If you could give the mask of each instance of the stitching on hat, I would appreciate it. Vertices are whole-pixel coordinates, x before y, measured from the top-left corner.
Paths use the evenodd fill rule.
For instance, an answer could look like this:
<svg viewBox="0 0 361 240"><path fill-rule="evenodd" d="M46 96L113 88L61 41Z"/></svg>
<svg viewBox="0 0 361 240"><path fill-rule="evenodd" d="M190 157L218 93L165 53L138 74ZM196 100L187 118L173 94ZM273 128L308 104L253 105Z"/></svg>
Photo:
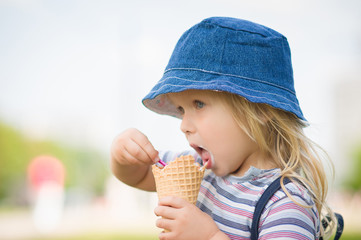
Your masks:
<svg viewBox="0 0 361 240"><path fill-rule="evenodd" d="M288 106L296 112L302 115L300 111L295 108L291 105L287 103L281 102L267 97L261 96L255 96L244 93L244 91L240 90L237 89L231 86L225 85L217 85L221 87L226 87L232 89L240 91L243 94L249 97L251 97L261 99L266 99L272 102L278 103L283 105L287 105ZM264 92L246 88L244 87L240 87L246 90L248 90L263 93L278 96L285 99L294 104L297 106L298 106L298 104L288 99L287 99L280 95L272 93ZM185 87L189 87L189 85L181 85L169 84L165 84L155 91L152 91L149 93L158 92L163 88L167 86ZM203 89L204 90L211 90L209 89ZM186 80L188 79L184 79L182 80ZM189 80L187 81L191 81L193 80ZM199 89L199 90L203 90L201 89ZM192 81L195 82L197 81Z"/></svg>
<svg viewBox="0 0 361 240"><path fill-rule="evenodd" d="M295 95L295 92L284 87L280 86L276 84L271 83L257 79L247 77L231 74L223 73L212 71L207 70L203 69L191 68L170 68L166 70L165 70L164 74L170 71L175 70L186 70L195 71L199 71L207 73L216 74L221 75L234 77L241 78L247 80L258 82L273 86L282 89L291 93Z"/></svg>
<svg viewBox="0 0 361 240"><path fill-rule="evenodd" d="M249 88L247 88L243 86L237 86L239 87L250 91L257 92L265 94L274 95L284 99L296 105L298 105L299 104L289 99L284 97L284 96L274 93L266 92ZM176 77L167 77L169 78L164 78L163 80L158 82L156 85L158 85L163 82L167 80L168 79L173 78L182 80L191 82L202 83L209 83L206 81L199 81L182 78ZM150 93L158 91L163 87L160 88L156 90L150 91ZM225 82L230 83L231 85L235 85L232 82L228 81L222 81ZM177 85L167 84L165 85L176 86L178 86ZM237 90L236 88L232 87L229 86L229 87L235 90ZM221 86L227 86L229 85L218 85ZM187 86L185 85L179 85L180 86Z"/></svg>
<svg viewBox="0 0 361 240"><path fill-rule="evenodd" d="M296 105L298 105L299 104L281 95L274 93L266 92L252 89L241 86L237 86L244 89L250 91L266 94L270 95L274 95L279 97ZM159 89L149 92L151 93L160 91L163 87L164 86L180 86L185 87L189 85L179 85L169 84L165 84L163 85ZM168 77L170 78L174 78L187 81L199 83L200 82L206 82L204 81L196 81L182 78L176 77ZM237 91L237 88L227 85L217 85L220 86L225 86L234 90ZM228 81L225 81L223 82L227 82L233 85L233 83ZM258 98L262 98L260 97L254 96L254 97ZM169 78L165 78L164 80L168 79ZM251 96L253 95L249 95L247 96ZM201 90L203 89L198 89ZM268 99L270 98L265 98ZM275 102L277 102L276 100Z"/></svg>
<svg viewBox="0 0 361 240"><path fill-rule="evenodd" d="M246 96L254 98L263 99L265 99L269 101L277 103L288 106L294 111L300 115L302 115L300 111L299 111L291 105L287 103L277 101L270 98L264 97L255 96L244 93L241 89L240 92ZM189 85L180 85L168 84L164 84L166 85L162 85L162 87L157 90L159 90L166 86L170 86L185 87L189 87ZM220 86L227 87L233 89L234 89L233 87L226 85L218 85ZM252 90L250 89L244 88L247 90ZM280 95L274 94L275 95L279 96ZM202 89L205 90L209 90L207 89ZM293 103L292 100L291 102ZM201 90L200 88L199 90ZM153 92L155 92L154 90Z"/></svg>

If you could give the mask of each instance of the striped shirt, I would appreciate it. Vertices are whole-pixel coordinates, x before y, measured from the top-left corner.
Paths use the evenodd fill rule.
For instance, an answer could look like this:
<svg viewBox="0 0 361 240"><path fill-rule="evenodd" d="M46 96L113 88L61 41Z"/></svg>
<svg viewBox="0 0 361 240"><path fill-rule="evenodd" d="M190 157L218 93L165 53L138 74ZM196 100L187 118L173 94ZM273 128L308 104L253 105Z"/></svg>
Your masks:
<svg viewBox="0 0 361 240"><path fill-rule="evenodd" d="M216 223L220 230L227 234L230 239L249 239L255 205L264 191L280 174L280 169L263 170L252 167L242 177L238 177L231 175L224 177L218 177L208 169L201 184L200 192L198 196L197 206L204 212L210 215ZM320 232L320 224L318 212L309 192L302 185L291 182L285 185L286 188L297 203L304 205L313 206L310 208L306 208L297 204L288 197L282 189L278 190L268 202L261 216L259 224L259 239L297 239L301 240L318 239ZM167 152L161 155L161 160L168 161L174 158L174 153ZM182 155L188 154L193 152L183 152ZM197 161L201 161L198 156Z"/></svg>

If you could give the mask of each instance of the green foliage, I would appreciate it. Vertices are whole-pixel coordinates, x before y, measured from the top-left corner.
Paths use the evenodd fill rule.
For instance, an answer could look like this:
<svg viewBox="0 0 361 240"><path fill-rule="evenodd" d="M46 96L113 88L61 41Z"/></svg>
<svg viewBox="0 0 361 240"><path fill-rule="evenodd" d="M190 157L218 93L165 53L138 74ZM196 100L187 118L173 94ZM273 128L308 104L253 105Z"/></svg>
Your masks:
<svg viewBox="0 0 361 240"><path fill-rule="evenodd" d="M19 186L25 187L27 183L27 169L28 165L33 158L40 155L50 155L55 157L60 160L64 165L66 170L65 187L73 187L82 188L94 194L101 194L104 187L104 180L109 174L107 164L107 158L95 150L70 146L65 144L49 140L43 141L36 141L27 138L18 131L0 122L0 200L9 199L15 193L16 189L23 191Z"/></svg>
<svg viewBox="0 0 361 240"><path fill-rule="evenodd" d="M346 188L347 188L353 191L360 191L361 189L361 173L360 175L361 169L361 143L359 143L354 149L353 153L352 154L352 173L348 175L348 179L346 179Z"/></svg>
<svg viewBox="0 0 361 240"><path fill-rule="evenodd" d="M27 148L28 150L28 144L22 136L17 132L13 129L5 125L0 123L0 187L0 199L4 198L7 191L18 179L23 179L25 174L28 157Z"/></svg>

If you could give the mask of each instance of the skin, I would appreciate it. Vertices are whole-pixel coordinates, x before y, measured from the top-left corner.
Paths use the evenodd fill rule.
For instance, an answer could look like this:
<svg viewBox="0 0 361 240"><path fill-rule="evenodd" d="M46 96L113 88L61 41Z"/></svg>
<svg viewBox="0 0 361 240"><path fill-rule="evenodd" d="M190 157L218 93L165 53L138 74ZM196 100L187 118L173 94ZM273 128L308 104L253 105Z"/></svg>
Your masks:
<svg viewBox="0 0 361 240"><path fill-rule="evenodd" d="M189 143L202 157L203 162L218 176L222 177L231 174L241 176L252 166L265 169L275 167L270 164L273 160L262 154L257 145L237 124L228 108L217 97L210 97L205 91L193 90L189 90L182 92L169 94L169 98L182 114L181 130L185 135ZM111 165L113 173L118 179L131 186L148 191L155 191L155 184L153 175L150 166L158 161L158 153L145 135L136 129L129 129L117 136L112 145L111 152ZM156 222L157 227L169 230L169 232L160 232L159 239L166 240L179 239L229 239L217 226L211 217L193 205L182 199L175 197L166 197L159 200L159 204L154 211L157 216L161 217Z"/></svg>

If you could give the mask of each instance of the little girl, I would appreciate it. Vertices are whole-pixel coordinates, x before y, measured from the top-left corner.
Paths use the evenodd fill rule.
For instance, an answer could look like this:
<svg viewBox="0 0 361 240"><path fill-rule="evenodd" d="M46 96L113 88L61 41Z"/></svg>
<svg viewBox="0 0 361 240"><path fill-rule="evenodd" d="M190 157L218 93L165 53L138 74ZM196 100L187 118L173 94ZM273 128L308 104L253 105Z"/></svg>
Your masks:
<svg viewBox="0 0 361 240"><path fill-rule="evenodd" d="M181 129L193 150L178 154L169 152L158 153L146 136L136 129L127 129L114 140L111 150L112 171L117 178L130 186L149 191L155 191L155 183L150 166L161 159L166 162L172 161L177 155L194 154L199 162L205 165L208 171L202 182L196 206L176 197L166 197L159 200L159 205L155 210L155 215L162 217L157 220L156 225L170 231L160 233L159 239L249 239L255 205L266 188L280 176L293 179L278 190L268 202L260 218L258 231L260 239L316 239L327 236L334 226L334 215L325 202L327 191L327 179L314 143L304 135L303 129L307 124L299 105L294 88L290 51L287 40L283 35L267 27L247 21L232 18L214 17L203 20L184 33L177 44L162 78L143 100L144 106L158 113L170 115L181 119ZM330 227L325 231L320 221L321 213L329 215Z"/></svg>

